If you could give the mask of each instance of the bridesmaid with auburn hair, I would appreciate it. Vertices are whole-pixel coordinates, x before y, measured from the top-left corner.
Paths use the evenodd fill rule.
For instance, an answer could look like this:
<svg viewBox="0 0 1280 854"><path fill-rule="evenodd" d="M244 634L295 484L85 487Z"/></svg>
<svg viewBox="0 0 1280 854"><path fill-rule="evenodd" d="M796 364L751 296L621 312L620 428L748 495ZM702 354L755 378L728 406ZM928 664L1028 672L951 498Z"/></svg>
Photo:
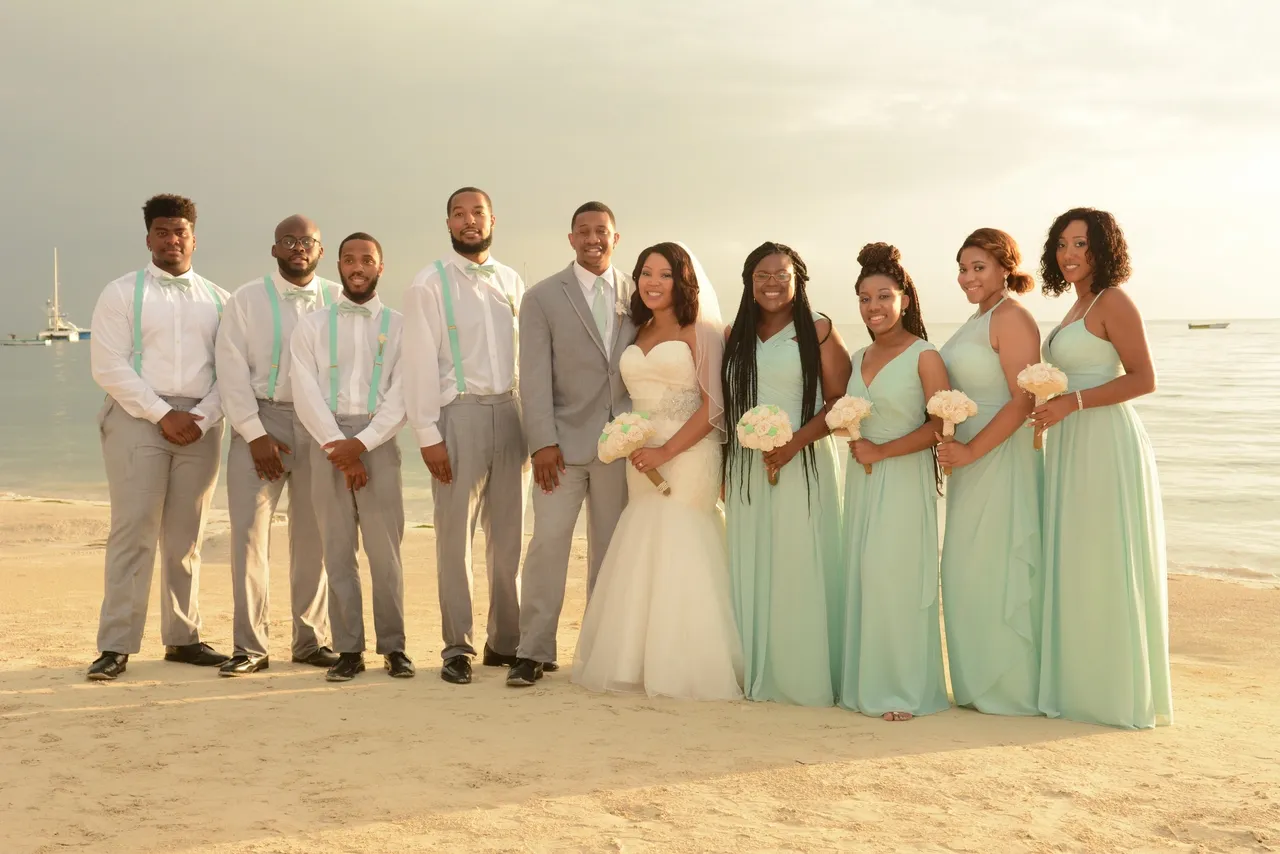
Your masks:
<svg viewBox="0 0 1280 854"><path fill-rule="evenodd" d="M1041 614L1043 591L1041 523L1042 455L1034 449L1033 432L1024 426L1034 407L1034 398L1019 388L1016 377L1023 368L1039 360L1040 336L1036 321L1014 296L1033 289L1033 277L1019 269L1021 255L1015 240L1003 231L984 227L967 236L957 255L959 285L977 311L940 349L951 383L977 404L978 414L957 425L955 441L938 446L939 462L953 470L947 485L945 533L941 565L943 605L952 690L957 704L988 714L1038 716Z"/></svg>
<svg viewBox="0 0 1280 854"><path fill-rule="evenodd" d="M854 354L847 394L871 400L872 411L861 423L862 438L848 443L857 465L847 466L844 505L845 635L839 705L893 722L948 709L939 621L938 470L933 450L941 424L926 413L926 401L937 391L950 388L945 367L935 347L928 342L916 288L901 263L899 249L884 243L867 244L857 256L861 269L855 287L861 314L873 343Z"/></svg>
<svg viewBox="0 0 1280 854"><path fill-rule="evenodd" d="M1073 289L1076 298L1061 324L1046 337L1043 357L1067 374L1068 390L1032 412L1036 427L1046 429L1043 529L1045 572L1044 620L1039 709L1049 716L1126 728L1146 728L1173 723L1168 636L1166 557L1163 514L1154 453L1142 424L1130 401L1155 390L1156 379L1142 318L1130 297L1120 289L1131 273L1127 244L1120 227L1111 213L1079 207L1060 215L1049 230L1041 262L1044 293L1056 296Z"/></svg>

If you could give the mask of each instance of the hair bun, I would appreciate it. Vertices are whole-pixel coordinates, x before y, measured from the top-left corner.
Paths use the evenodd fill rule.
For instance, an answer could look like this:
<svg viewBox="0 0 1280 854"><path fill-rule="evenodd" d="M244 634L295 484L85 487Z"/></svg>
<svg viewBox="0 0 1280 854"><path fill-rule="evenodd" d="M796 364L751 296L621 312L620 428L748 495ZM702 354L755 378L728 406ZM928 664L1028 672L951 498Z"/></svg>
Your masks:
<svg viewBox="0 0 1280 854"><path fill-rule="evenodd" d="M897 247L883 242L866 244L859 253L857 259L858 263L864 267L900 263L901 259L901 254Z"/></svg>
<svg viewBox="0 0 1280 854"><path fill-rule="evenodd" d="M1007 275L1007 286L1014 294L1023 294L1031 291L1034 286L1034 281L1031 275L1020 270L1014 270Z"/></svg>

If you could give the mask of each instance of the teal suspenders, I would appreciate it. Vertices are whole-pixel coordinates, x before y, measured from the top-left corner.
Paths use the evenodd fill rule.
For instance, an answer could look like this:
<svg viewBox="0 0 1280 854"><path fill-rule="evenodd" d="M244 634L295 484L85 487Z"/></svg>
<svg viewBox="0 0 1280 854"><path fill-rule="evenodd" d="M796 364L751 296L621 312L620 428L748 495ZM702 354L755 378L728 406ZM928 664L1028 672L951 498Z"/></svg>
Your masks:
<svg viewBox="0 0 1280 854"><path fill-rule="evenodd" d="M274 400L278 381L279 367L281 361L283 338L279 295L269 274L264 279L264 286L268 294L271 306L273 326L273 339L270 372L269 373L267 395L268 399ZM317 289L321 306L327 306L329 302L322 280L316 279Z"/></svg>
<svg viewBox="0 0 1280 854"><path fill-rule="evenodd" d="M132 361L135 372L141 375L142 369L142 313L145 290L145 280L146 268L136 272L133 306L133 346ZM223 303L216 290L206 281L197 274L193 274L193 278L197 279L213 299L220 320L223 310Z"/></svg>
<svg viewBox="0 0 1280 854"><path fill-rule="evenodd" d="M463 373L461 349L455 319L450 285L443 261L436 261L435 266L441 281L441 290L450 347L454 368L456 390L459 395L463 395L467 392Z"/></svg>
<svg viewBox="0 0 1280 854"><path fill-rule="evenodd" d="M338 309L337 303L330 304L328 328L329 346L329 378L330 382L329 403L330 410L336 414L338 407L339 373L338 364L338 329L337 325ZM367 404L367 412L371 416L375 413L382 372L385 347L387 342L391 315L390 309L384 306L382 310L382 317L378 339L378 347L373 367Z"/></svg>
<svg viewBox="0 0 1280 854"><path fill-rule="evenodd" d="M282 346L282 327L279 296L270 275L264 277L264 284L271 304L273 328L273 339L270 370L268 379L267 396L268 400L274 400L277 385Z"/></svg>

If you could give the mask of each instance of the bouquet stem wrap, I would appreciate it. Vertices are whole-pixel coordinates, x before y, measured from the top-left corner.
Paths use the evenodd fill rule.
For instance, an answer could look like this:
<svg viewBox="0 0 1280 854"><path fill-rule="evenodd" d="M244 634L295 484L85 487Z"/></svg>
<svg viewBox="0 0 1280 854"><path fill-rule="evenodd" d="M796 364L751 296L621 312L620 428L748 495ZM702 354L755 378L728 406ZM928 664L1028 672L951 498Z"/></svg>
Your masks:
<svg viewBox="0 0 1280 854"><path fill-rule="evenodd" d="M607 464L627 456L646 446L647 442L656 434L656 429L646 414L641 412L622 413L607 425L598 441L598 457ZM671 492L669 485L658 469L651 469L643 472L659 491L663 495L669 496Z"/></svg>
<svg viewBox="0 0 1280 854"><path fill-rule="evenodd" d="M1067 376L1058 368L1050 363L1042 362L1024 368L1017 376L1017 385L1034 396L1037 409L1053 397L1066 391L1068 386ZM1043 448L1043 432L1035 429L1033 447L1038 450Z"/></svg>
<svg viewBox="0 0 1280 854"><path fill-rule="evenodd" d="M737 437L742 448L760 451L766 453L784 445L793 438L793 430L788 414L775 405L763 404L748 410L739 420L736 426ZM778 471L767 470L767 478L770 485L776 485L778 481Z"/></svg>
<svg viewBox="0 0 1280 854"><path fill-rule="evenodd" d="M835 402L824 418L832 434L855 440L862 439L860 427L861 423L870 413L873 407L871 401L861 397L846 395ZM872 472L872 465L863 463L864 472L869 476Z"/></svg>

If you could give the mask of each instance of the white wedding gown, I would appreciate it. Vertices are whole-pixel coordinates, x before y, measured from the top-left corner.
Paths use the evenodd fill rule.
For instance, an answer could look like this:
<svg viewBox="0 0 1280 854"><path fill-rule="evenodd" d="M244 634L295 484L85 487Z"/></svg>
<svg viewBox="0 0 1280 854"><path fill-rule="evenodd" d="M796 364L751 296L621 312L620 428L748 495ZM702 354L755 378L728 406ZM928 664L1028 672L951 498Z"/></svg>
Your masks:
<svg viewBox="0 0 1280 854"><path fill-rule="evenodd" d="M628 503L617 525L584 616L571 681L595 691L637 692L686 699L734 699L742 697L742 651L732 608L724 518L717 504L721 479L721 448L710 436L661 467L672 494L664 496L627 461ZM700 407L701 400L692 352L681 340L658 343L647 355L634 344L622 354L620 367L636 412L646 412L658 430L649 446L659 446L673 435Z"/></svg>

